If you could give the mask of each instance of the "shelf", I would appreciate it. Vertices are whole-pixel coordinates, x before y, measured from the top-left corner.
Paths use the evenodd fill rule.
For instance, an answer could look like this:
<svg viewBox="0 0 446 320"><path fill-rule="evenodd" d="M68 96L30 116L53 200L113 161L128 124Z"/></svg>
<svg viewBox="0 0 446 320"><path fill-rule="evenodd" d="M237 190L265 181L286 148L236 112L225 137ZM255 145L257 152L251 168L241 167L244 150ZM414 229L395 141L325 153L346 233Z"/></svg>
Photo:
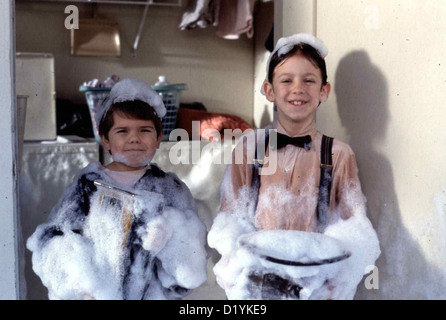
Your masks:
<svg viewBox="0 0 446 320"><path fill-rule="evenodd" d="M21 2L47 3L68 3L72 4L79 3L98 4L131 5L144 5L144 9L137 33L134 41L132 57L136 57L136 53L143 28L146 18L149 6L157 6L182 7L182 0L132 0L128 1L120 0L15 0Z"/></svg>
<svg viewBox="0 0 446 320"><path fill-rule="evenodd" d="M101 4L108 4L131 5L145 5L162 6L166 6L181 7L181 0L131 0L127 1L123 0L15 0L21 2L38 2L42 3L46 2L73 3L87 3L94 4L92 3Z"/></svg>

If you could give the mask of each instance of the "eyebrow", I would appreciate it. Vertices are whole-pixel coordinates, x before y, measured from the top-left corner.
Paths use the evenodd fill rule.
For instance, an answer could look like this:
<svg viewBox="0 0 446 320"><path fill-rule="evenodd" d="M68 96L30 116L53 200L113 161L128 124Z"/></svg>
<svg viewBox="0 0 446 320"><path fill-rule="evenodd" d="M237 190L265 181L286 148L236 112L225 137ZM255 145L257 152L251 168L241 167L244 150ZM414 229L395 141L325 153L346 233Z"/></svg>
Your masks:
<svg viewBox="0 0 446 320"><path fill-rule="evenodd" d="M137 128L153 128L154 130L155 126L153 125L146 125L144 126L140 126ZM121 127L116 127L112 129L114 130L128 129L130 127L123 126Z"/></svg>
<svg viewBox="0 0 446 320"><path fill-rule="evenodd" d="M280 76L278 77L287 76L291 76L294 74L290 73L284 73L277 76Z"/></svg>
<svg viewBox="0 0 446 320"><path fill-rule="evenodd" d="M314 73L310 72L303 75L304 76L313 76L317 77L318 75Z"/></svg>
<svg viewBox="0 0 446 320"><path fill-rule="evenodd" d="M296 75L293 73L285 73L278 75L278 77L292 76ZM302 75L304 77L309 76L313 76L317 77L318 75L314 73L308 72L310 73L306 73Z"/></svg>

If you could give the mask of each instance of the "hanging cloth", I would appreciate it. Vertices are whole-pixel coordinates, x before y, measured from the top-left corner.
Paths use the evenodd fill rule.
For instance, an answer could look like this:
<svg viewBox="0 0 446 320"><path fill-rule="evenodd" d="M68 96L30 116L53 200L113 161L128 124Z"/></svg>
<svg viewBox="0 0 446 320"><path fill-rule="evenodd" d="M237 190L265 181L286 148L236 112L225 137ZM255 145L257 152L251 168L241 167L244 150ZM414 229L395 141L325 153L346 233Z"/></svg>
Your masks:
<svg viewBox="0 0 446 320"><path fill-rule="evenodd" d="M220 0L189 0L184 13L183 12L182 20L179 26L180 29L183 30L193 29L198 27L205 28L209 25L218 26L218 15L220 3ZM222 1L224 2L228 0Z"/></svg>
<svg viewBox="0 0 446 320"><path fill-rule="evenodd" d="M217 35L225 39L238 39L242 33L247 33L248 38L252 38L254 32L253 25L253 12L255 0L225 0L220 2L220 6L218 22Z"/></svg>

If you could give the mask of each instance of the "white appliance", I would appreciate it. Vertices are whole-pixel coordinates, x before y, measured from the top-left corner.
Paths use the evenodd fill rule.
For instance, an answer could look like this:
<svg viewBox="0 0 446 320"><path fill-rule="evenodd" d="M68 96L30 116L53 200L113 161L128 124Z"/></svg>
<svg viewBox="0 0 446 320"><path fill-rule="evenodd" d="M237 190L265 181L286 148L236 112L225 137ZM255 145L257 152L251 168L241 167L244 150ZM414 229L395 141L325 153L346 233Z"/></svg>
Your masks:
<svg viewBox="0 0 446 320"><path fill-rule="evenodd" d="M20 219L23 241L20 249L25 251L25 263L23 269L27 290L27 299L34 300L41 300L48 299L48 292L32 269L31 252L24 248L26 241L40 224L46 221L51 210L56 204L66 187L70 184L77 173L91 162L99 161L99 146L94 139L85 139L80 137L71 136L67 137L58 137L57 141L33 142L25 142L23 150L23 161L19 184L19 199Z"/></svg>
<svg viewBox="0 0 446 320"><path fill-rule="evenodd" d="M24 137L25 141L56 140L56 117L55 94L55 75L54 58L52 54L48 53L16 53L16 68L15 72L16 78L16 91L18 95L28 95Z"/></svg>

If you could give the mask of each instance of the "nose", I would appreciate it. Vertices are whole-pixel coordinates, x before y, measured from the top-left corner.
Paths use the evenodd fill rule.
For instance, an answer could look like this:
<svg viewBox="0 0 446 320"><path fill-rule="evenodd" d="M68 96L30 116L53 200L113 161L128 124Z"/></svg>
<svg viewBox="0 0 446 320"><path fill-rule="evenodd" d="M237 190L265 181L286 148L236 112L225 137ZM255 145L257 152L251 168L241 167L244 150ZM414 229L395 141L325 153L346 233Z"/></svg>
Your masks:
<svg viewBox="0 0 446 320"><path fill-rule="evenodd" d="M293 85L292 89L292 93L298 94L303 93L303 82L301 81L296 81Z"/></svg>
<svg viewBox="0 0 446 320"><path fill-rule="evenodd" d="M136 132L131 132L130 136L129 137L129 143L140 143L141 141L139 134Z"/></svg>

